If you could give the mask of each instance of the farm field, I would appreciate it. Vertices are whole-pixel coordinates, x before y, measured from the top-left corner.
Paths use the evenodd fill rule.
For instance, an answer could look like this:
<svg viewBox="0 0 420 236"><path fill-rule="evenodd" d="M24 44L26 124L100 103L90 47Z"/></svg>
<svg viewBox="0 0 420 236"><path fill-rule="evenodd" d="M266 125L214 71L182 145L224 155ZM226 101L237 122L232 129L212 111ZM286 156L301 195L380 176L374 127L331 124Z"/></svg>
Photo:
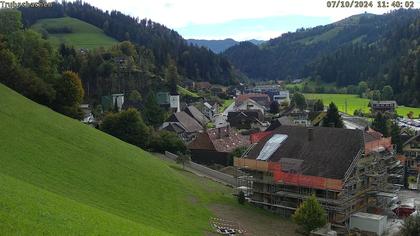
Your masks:
<svg viewBox="0 0 420 236"><path fill-rule="evenodd" d="M354 110L361 109L365 112L369 112L368 103L369 105L369 99L361 98L357 95L347 94L304 94L307 99L319 99L323 100L325 106L326 106L333 101L337 106L340 111L347 113L351 115L353 114ZM402 106L398 106L397 111L398 115L407 116L408 112L413 111L416 118L420 115L420 108L415 108Z"/></svg>
<svg viewBox="0 0 420 236"><path fill-rule="evenodd" d="M101 47L109 47L119 42L118 41L106 35L103 30L85 22L74 18L68 17L63 17L61 18L41 19L34 24L34 25L30 27L36 31L40 32L44 30L53 29L63 27L68 27L73 31L70 33L49 33L48 39L53 45L58 47L61 43L70 44L77 48L82 48L91 49Z"/></svg>
<svg viewBox="0 0 420 236"><path fill-rule="evenodd" d="M162 161L139 148L126 143L77 121L56 113L48 108L37 104L0 84L0 92L2 96L0 103L0 137L7 137L0 144L0 235L201 235L211 233L210 219L219 215L210 207L216 204L232 208L239 212L246 219L263 217L265 222L277 222L288 226L293 233L294 224L283 218L272 215L268 215L248 206L240 206L231 194L231 189L209 180L184 171L176 165Z"/></svg>

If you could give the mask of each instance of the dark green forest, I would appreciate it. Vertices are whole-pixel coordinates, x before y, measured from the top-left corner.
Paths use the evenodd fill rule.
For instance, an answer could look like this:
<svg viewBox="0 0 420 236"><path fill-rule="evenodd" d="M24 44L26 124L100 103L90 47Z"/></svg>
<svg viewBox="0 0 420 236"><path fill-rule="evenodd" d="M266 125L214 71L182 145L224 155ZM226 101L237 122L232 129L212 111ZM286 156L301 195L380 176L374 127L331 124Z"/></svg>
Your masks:
<svg viewBox="0 0 420 236"><path fill-rule="evenodd" d="M162 72L168 65L170 59L175 60L180 76L197 81L207 81L214 83L227 85L237 82L238 77L227 60L205 48L192 46L175 31L164 26L149 19L141 19L132 17L124 14L118 11L104 11L81 1L72 2L54 3L52 8L25 8L19 9L22 13L23 23L27 27L33 24L39 19L63 17L68 16L84 21L104 30L107 35L121 41L129 41L137 46L147 48L153 56L153 63L157 71Z"/></svg>

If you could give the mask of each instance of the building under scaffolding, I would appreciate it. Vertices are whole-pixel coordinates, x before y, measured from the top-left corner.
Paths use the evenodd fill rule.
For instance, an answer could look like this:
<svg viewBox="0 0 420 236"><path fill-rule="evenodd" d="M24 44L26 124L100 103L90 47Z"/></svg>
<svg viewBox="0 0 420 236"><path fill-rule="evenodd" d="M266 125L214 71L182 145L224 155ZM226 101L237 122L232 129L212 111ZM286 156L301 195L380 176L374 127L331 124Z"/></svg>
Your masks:
<svg viewBox="0 0 420 236"><path fill-rule="evenodd" d="M389 184L390 173L400 166L396 160L390 138L383 138L381 134L373 131L350 130L344 129L317 127L309 128L293 126L282 126L267 134L257 134L258 138L254 138L254 143L243 156L234 160L234 165L246 174L240 177L249 181L237 182L243 188L251 188L252 192L249 197L249 201L261 207L286 216L290 216L303 200L314 194L326 211L330 222L337 226L347 226L349 217L352 213L360 211L378 211L386 206L385 201L377 199L383 199L384 193L394 193L398 190L395 185ZM378 198L377 194L381 194L382 198Z"/></svg>

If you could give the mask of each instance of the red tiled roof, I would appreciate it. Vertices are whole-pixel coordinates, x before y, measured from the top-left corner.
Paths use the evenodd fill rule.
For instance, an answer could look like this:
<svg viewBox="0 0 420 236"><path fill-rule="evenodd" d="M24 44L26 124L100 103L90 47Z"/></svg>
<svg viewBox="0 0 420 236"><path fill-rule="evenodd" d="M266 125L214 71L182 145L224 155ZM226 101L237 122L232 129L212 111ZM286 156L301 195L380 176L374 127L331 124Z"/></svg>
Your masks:
<svg viewBox="0 0 420 236"><path fill-rule="evenodd" d="M268 102L269 100L269 96L267 94L255 93L249 93L240 95L236 98L236 102L239 103L241 103L248 99L261 98L267 98Z"/></svg>

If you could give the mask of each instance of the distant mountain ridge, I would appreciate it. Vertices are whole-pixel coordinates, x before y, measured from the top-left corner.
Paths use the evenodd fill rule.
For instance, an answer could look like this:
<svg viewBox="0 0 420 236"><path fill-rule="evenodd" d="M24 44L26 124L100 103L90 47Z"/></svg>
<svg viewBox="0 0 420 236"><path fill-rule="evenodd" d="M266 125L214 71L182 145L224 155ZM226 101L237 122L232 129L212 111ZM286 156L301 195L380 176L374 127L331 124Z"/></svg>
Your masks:
<svg viewBox="0 0 420 236"><path fill-rule="evenodd" d="M230 61L233 65L247 75L249 78L259 80L275 80L297 79L304 76L304 68L323 56L333 53L340 48L347 45L358 44L367 45L381 43L386 36L394 26L398 27L412 23L419 17L419 9L403 9L382 15L377 15L366 13L352 16L343 20L330 24L306 29L302 28L293 32L289 32L268 41L263 45L259 47L249 43L245 42L236 45L228 49L223 53Z"/></svg>
<svg viewBox="0 0 420 236"><path fill-rule="evenodd" d="M240 42L230 38L226 38L228 39L219 40L215 40L195 39L187 39L187 42L193 45L199 46L201 47L202 46L208 48L215 53L220 53L231 47L236 45L240 43ZM267 41L261 40L252 39L250 40L246 40L256 45L259 45Z"/></svg>

